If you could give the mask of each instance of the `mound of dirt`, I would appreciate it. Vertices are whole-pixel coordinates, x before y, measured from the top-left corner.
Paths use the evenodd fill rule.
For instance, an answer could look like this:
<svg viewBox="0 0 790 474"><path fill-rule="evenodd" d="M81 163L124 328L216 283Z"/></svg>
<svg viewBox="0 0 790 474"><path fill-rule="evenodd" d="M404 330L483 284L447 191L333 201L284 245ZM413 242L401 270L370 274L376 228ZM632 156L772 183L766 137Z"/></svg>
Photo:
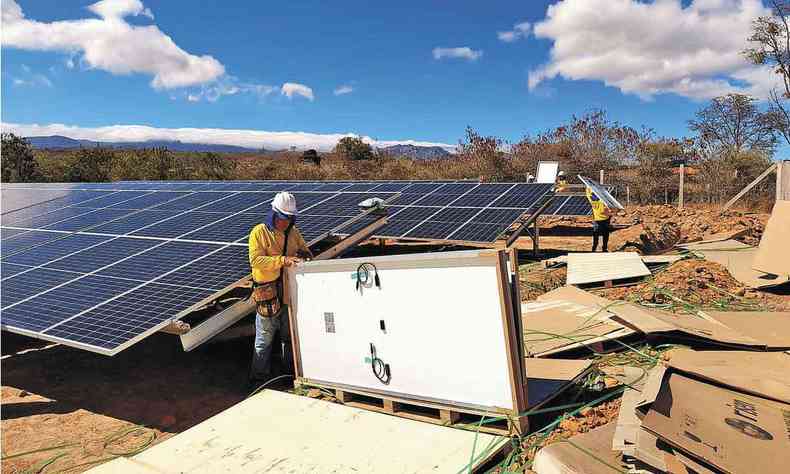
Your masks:
<svg viewBox="0 0 790 474"><path fill-rule="evenodd" d="M718 208L700 207L689 207L682 209L667 205L658 205L654 206L643 206L630 208L616 216L614 223L642 225L644 229L659 237L664 235L661 226L674 225L679 229L679 239L677 243L693 242L705 239L712 235L727 232L745 231L737 239L749 245L757 245L762 235L769 214L746 213L732 210L724 211Z"/></svg>
<svg viewBox="0 0 790 474"><path fill-rule="evenodd" d="M651 304L671 305L673 310L689 310L698 307L728 311L752 310L757 311L790 311L790 294L777 294L749 289L730 275L726 268L717 263L699 259L690 259L677 262L655 276L653 281L634 286L601 290L597 293L609 299L635 300Z"/></svg>

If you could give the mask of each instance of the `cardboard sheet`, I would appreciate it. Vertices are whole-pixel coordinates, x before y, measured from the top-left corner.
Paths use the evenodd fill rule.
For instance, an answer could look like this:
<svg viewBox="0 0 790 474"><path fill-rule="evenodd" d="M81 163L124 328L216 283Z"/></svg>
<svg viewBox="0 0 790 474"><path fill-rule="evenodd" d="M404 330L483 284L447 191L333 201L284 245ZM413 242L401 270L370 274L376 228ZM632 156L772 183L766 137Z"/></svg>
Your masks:
<svg viewBox="0 0 790 474"><path fill-rule="evenodd" d="M611 441L615 428L615 423L611 422L588 432L571 437L567 442L558 442L542 448L536 455L531 469L538 474L611 474L623 469L620 463L620 454L611 449ZM588 452L594 453L595 457L591 456Z"/></svg>
<svg viewBox="0 0 790 474"><path fill-rule="evenodd" d="M729 386L733 389L758 396L772 399L790 404L790 355L783 352L710 351L673 350L668 364L673 370L687 373L721 384Z"/></svg>
<svg viewBox="0 0 790 474"><path fill-rule="evenodd" d="M790 312L732 312L704 311L713 319L745 335L753 338L767 345L768 349L774 349L785 350L790 349Z"/></svg>
<svg viewBox="0 0 790 474"><path fill-rule="evenodd" d="M778 200L775 204L770 218L767 223L761 239L758 251L754 259L753 268L760 271L786 277L790 277L790 236L790 201Z"/></svg>
<svg viewBox="0 0 790 474"><path fill-rule="evenodd" d="M758 472L762 474L778 474L787 472L790 460L790 405L733 391L695 380L674 372L665 378L656 400L651 406L643 421L643 427L678 448L704 460L729 473Z"/></svg>
<svg viewBox="0 0 790 474"><path fill-rule="evenodd" d="M523 303L521 307L524 336L524 344L527 354L537 355L569 346L578 346L605 335L613 333L623 328L621 324L610 321L612 314L604 310L599 305L588 303L591 299L585 296L581 298L576 296L587 295L593 298L598 298L577 288L565 287L543 295L544 299L533 302ZM566 295L573 299L562 299Z"/></svg>

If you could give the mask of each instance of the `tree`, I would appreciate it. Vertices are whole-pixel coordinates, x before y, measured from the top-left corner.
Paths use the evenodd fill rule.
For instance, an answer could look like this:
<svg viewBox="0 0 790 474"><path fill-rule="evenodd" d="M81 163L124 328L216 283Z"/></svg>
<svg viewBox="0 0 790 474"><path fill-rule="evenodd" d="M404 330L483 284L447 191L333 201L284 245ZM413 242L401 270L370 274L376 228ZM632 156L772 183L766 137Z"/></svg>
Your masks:
<svg viewBox="0 0 790 474"><path fill-rule="evenodd" d="M757 107L755 99L747 95L730 93L724 96L713 98L709 104L698 111L695 119L689 120L689 129L697 135L697 143L704 152L716 154L720 154L729 149L737 155L743 151L753 151L771 154L777 143L776 131L772 123L769 113L760 111Z"/></svg>
<svg viewBox="0 0 790 474"><path fill-rule="evenodd" d="M345 137L340 139L335 148L335 152L346 159L355 160L371 160L374 156L372 147L360 138L356 137Z"/></svg>
<svg viewBox="0 0 790 474"><path fill-rule="evenodd" d="M38 164L34 156L32 147L27 140L12 133L2 133L2 146L1 150L2 160L2 181L7 182L30 182L39 180L42 178Z"/></svg>
<svg viewBox="0 0 790 474"><path fill-rule="evenodd" d="M767 117L770 125L790 144L790 114L786 108L785 101L790 98L790 28L787 17L790 12L790 2L784 1L772 0L772 15L755 18L752 23L752 33L748 40L753 46L744 50L743 54L756 65L766 65L771 67L775 73L781 77L784 87L783 91L772 90L770 94L770 104Z"/></svg>
<svg viewBox="0 0 790 474"><path fill-rule="evenodd" d="M101 182L110 180L112 166L114 159L114 151L106 148L96 147L94 148L83 148L78 152L73 164L67 174L68 181L75 182Z"/></svg>

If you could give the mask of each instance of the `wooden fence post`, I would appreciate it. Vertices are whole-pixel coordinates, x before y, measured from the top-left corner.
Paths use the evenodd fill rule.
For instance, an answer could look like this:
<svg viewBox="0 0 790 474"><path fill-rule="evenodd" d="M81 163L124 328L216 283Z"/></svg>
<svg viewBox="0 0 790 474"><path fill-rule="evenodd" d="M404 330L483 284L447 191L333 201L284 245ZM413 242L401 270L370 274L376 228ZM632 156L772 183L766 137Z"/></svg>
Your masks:
<svg viewBox="0 0 790 474"><path fill-rule="evenodd" d="M631 207L630 206L630 187L628 184L626 187L626 194L627 206Z"/></svg>
<svg viewBox="0 0 790 474"><path fill-rule="evenodd" d="M602 168L599 172L599 183L602 184L604 183L604 171Z"/></svg>
<svg viewBox="0 0 790 474"><path fill-rule="evenodd" d="M681 163L679 169L679 186L678 205L678 209L682 209L684 205L684 173L685 169L684 164Z"/></svg>

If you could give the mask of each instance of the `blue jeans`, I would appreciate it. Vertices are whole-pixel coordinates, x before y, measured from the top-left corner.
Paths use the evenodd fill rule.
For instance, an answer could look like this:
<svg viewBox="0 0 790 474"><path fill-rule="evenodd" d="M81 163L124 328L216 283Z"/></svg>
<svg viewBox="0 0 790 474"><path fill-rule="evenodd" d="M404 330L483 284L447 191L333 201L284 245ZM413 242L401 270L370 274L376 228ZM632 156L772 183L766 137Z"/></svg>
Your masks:
<svg viewBox="0 0 790 474"><path fill-rule="evenodd" d="M250 379L268 379L271 375L271 363L273 347L273 343L278 332L281 340L285 347L282 354L284 366L290 366L291 362L291 338L288 311L287 305L283 305L278 313L271 317L265 317L255 314L255 326L256 330L253 356L250 373Z"/></svg>

